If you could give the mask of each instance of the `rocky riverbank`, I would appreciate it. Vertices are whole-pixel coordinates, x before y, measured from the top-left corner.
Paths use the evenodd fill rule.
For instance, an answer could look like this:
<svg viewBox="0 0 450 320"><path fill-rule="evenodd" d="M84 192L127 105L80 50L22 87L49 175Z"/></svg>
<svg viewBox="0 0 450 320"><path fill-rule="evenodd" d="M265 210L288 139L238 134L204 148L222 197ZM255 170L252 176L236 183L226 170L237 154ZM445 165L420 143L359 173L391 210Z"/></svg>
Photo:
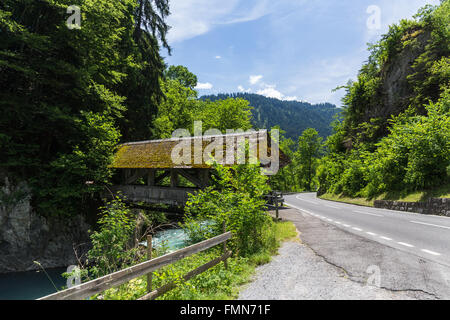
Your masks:
<svg viewBox="0 0 450 320"><path fill-rule="evenodd" d="M77 262L75 250L84 251L88 240L88 231L90 227L81 215L73 218L61 217L46 218L38 215L33 211L31 204L31 192L25 183L14 185L10 183L7 177L4 177L0 193L0 273L34 270L38 267L33 261L39 261L44 268L66 267Z"/></svg>

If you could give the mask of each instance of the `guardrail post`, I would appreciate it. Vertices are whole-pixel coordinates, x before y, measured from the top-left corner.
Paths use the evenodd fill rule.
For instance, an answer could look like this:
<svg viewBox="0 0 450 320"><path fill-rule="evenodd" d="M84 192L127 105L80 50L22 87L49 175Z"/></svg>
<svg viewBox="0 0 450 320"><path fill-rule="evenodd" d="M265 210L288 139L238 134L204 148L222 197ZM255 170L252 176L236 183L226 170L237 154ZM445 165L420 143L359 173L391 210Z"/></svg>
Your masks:
<svg viewBox="0 0 450 320"><path fill-rule="evenodd" d="M147 259L150 260L152 259L152 235L147 235ZM152 290L152 272L151 272L147 274L147 292L151 292Z"/></svg>
<svg viewBox="0 0 450 320"><path fill-rule="evenodd" d="M226 242L228 241L224 241L223 244L223 253L225 254L227 253L227 249ZM223 224L223 233L226 233L226 222L224 219ZM227 259L225 259L224 262L225 269L228 269L228 266Z"/></svg>

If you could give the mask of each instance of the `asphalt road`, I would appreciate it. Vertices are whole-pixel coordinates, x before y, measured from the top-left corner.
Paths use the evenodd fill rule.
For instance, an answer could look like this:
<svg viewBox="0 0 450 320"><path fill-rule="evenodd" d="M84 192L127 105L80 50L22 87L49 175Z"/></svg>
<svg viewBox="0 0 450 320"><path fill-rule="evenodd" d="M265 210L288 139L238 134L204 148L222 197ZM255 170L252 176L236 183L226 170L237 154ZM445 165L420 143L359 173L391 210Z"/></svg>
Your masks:
<svg viewBox="0 0 450 320"><path fill-rule="evenodd" d="M325 261L307 246L298 242L284 242L279 250L279 254L273 258L270 263L257 267L256 274L252 282L240 289L239 300L400 300L423 299L436 299L433 295L422 292L398 291L392 291L367 284L362 281L353 281L347 277L345 271L330 264Z"/></svg>
<svg viewBox="0 0 450 320"><path fill-rule="evenodd" d="M304 193L292 195L285 195L286 204L335 227L390 247L437 263L450 268L450 218L444 217L394 211L328 201L317 198L315 193Z"/></svg>

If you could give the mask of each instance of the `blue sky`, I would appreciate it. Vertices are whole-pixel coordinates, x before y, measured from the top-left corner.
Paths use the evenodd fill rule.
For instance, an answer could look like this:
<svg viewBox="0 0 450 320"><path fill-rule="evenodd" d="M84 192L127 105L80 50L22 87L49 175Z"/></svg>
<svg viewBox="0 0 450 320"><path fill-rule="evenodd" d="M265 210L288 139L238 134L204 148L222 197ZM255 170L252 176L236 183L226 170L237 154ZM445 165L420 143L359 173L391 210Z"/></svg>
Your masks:
<svg viewBox="0 0 450 320"><path fill-rule="evenodd" d="M439 0L263 0L171 0L171 15L168 19L168 24L172 26L168 36L173 52L169 58L163 51L167 64L185 66L198 77L199 84L197 89L200 95L246 91L286 100L308 101L312 103L329 102L339 105L344 91L332 92L333 88L346 84L349 79L355 79L359 69L368 56L366 43L374 42L387 30L389 25L402 19L412 17L419 8L427 4L439 4Z"/></svg>

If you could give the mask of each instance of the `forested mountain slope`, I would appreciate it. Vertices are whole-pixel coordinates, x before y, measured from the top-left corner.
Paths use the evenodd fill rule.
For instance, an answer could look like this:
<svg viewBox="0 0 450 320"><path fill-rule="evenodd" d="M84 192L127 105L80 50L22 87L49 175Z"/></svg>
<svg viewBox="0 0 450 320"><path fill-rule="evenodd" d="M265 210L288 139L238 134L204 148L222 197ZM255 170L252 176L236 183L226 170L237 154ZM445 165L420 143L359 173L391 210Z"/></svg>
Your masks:
<svg viewBox="0 0 450 320"><path fill-rule="evenodd" d="M306 102L292 101L285 101L256 94L246 93L234 93L232 94L222 94L206 96L201 97L201 99L214 101L229 98L241 98L250 102L250 106L253 107L252 112L252 124L257 128L269 128L278 125L286 132L286 137L296 141L303 131L308 128L315 128L321 136L325 137L331 134L332 130L331 125L334 116L341 111L334 105L329 103L317 104L314 105Z"/></svg>

